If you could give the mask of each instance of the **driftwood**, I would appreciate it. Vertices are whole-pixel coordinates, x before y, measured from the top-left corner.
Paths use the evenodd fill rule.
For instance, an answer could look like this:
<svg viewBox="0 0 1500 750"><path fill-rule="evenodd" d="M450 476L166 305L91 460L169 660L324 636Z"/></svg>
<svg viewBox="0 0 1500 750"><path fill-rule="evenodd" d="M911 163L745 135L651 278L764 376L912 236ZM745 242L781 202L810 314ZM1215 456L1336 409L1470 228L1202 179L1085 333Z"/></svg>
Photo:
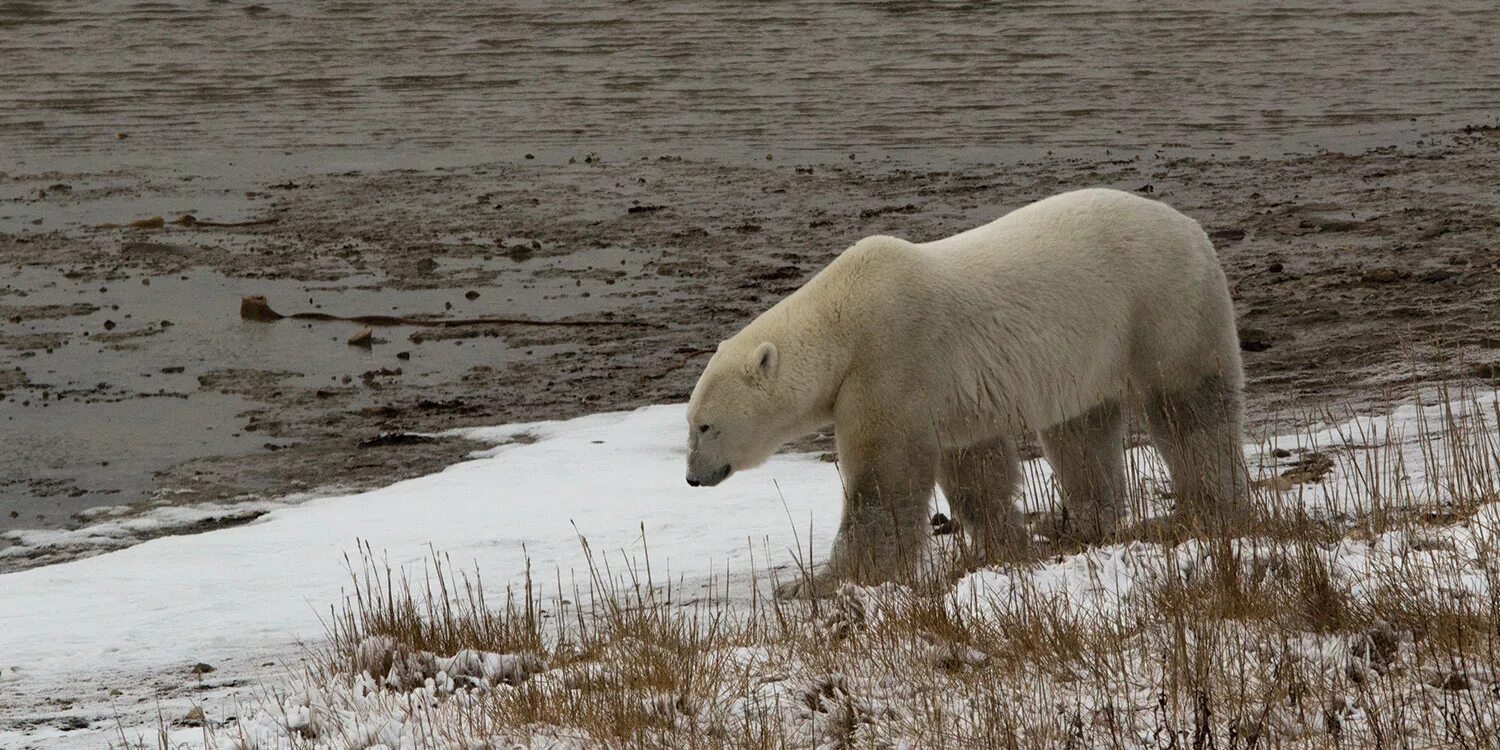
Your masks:
<svg viewBox="0 0 1500 750"><path fill-rule="evenodd" d="M461 319L445 318L417 318L388 315L372 315L342 316L317 312L279 313L270 307L266 297L260 294L242 297L240 308L241 319L269 322L286 318L327 321L344 321L360 323L369 326L412 326L445 328L480 325L565 326L578 327L601 326L664 327L659 324L639 321L590 319L550 321L502 317L468 318Z"/></svg>
<svg viewBox="0 0 1500 750"><path fill-rule="evenodd" d="M125 224L106 223L96 226L101 229L123 228L146 229L160 229L169 224L179 226L190 227L194 226L211 227L240 227L266 225L278 222L276 217L238 222L222 222L201 220L190 214L185 214L169 222L160 216L154 216L129 222Z"/></svg>

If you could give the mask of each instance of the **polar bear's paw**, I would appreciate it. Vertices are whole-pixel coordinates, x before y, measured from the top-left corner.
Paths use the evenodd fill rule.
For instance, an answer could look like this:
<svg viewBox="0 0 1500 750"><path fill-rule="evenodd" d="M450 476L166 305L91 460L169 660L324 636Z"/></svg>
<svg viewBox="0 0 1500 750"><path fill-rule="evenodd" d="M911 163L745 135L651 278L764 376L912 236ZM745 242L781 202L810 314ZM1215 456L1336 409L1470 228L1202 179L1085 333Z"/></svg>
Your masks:
<svg viewBox="0 0 1500 750"><path fill-rule="evenodd" d="M812 599L828 597L837 591L844 579L832 574L825 566L821 566L810 573L799 570L795 577L777 584L775 592L778 599Z"/></svg>

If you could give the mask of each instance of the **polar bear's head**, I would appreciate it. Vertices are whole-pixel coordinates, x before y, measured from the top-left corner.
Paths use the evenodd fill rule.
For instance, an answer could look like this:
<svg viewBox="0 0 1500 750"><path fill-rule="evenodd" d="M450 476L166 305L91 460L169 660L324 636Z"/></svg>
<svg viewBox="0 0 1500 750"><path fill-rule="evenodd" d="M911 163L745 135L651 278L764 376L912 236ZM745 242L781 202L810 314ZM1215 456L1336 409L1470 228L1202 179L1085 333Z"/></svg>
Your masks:
<svg viewBox="0 0 1500 750"><path fill-rule="evenodd" d="M764 463L787 438L783 426L792 401L779 382L780 356L777 346L769 341L747 342L738 337L722 343L707 365L692 394L688 408L688 438L687 483L693 486L714 486L736 471L751 468Z"/></svg>

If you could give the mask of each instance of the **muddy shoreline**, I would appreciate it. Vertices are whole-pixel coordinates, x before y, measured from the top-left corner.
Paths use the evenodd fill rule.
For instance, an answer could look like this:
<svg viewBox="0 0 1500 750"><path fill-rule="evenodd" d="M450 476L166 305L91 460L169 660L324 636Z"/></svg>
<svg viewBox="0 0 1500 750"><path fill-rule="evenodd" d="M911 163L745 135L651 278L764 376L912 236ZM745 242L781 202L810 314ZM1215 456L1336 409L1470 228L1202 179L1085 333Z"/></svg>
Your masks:
<svg viewBox="0 0 1500 750"><path fill-rule="evenodd" d="M1500 376L1500 205L1493 188L1500 170L1500 131L1488 126L1431 134L1411 143L1356 153L1321 152L1272 157L1142 156L918 168L882 162L725 164L682 159L509 161L457 168L307 174L249 186L145 173L14 172L0 175L0 410L6 445L0 453L0 531L76 527L101 514L129 517L138 507L225 503L375 486L439 469L476 447L460 440L386 437L487 424L554 419L686 398L706 350L819 269L841 248L873 232L927 240L976 225L1024 203L1070 188L1108 185L1164 200L1200 220L1214 238L1233 286L1246 352L1252 430L1265 430L1306 410L1370 407L1416 382ZM261 293L281 313L637 322L640 326L374 325L369 347L346 343L362 323L315 320L242 320L240 298ZM74 541L36 544L0 560L0 570L57 561L90 549Z"/></svg>

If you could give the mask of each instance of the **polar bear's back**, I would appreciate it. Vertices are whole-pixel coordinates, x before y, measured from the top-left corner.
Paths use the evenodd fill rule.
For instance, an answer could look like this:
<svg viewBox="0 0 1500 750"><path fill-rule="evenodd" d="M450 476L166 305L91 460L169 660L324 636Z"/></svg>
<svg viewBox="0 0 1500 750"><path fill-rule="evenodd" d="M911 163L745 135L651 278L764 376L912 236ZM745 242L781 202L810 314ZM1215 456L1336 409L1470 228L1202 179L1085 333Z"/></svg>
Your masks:
<svg viewBox="0 0 1500 750"><path fill-rule="evenodd" d="M1110 189L1088 189L1059 194L1015 210L990 223L949 237L917 246L968 273L1001 273L1012 277L1034 273L1050 277L1058 271L1123 273L1132 279L1158 270L1157 281L1170 283L1179 277L1169 269L1218 270L1212 245L1197 222L1162 203L1124 192Z"/></svg>
<svg viewBox="0 0 1500 750"><path fill-rule="evenodd" d="M1005 387L1033 395L1028 401L1043 412L1070 411L1123 388L1127 382L1148 387L1217 370L1240 376L1229 291L1210 241L1196 222L1162 203L1116 190L1090 189L1060 194L1016 210L988 224L947 238L915 246L936 286L913 291L926 299L943 299L942 315L932 317L935 346L949 345L953 350L932 354L979 369L1000 367L1022 379ZM1004 351L988 351L987 341L1005 342ZM984 362L984 353L1008 362ZM979 375L957 372L960 379Z"/></svg>

